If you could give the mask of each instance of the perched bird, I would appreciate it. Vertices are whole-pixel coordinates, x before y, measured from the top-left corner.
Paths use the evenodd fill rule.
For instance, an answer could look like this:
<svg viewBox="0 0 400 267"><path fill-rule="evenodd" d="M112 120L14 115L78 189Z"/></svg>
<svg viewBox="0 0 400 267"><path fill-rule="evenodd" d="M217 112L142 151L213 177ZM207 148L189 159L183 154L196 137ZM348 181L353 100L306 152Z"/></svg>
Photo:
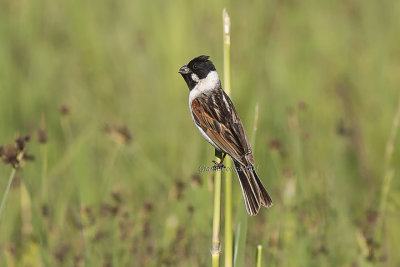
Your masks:
<svg viewBox="0 0 400 267"><path fill-rule="evenodd" d="M220 164L222 163L227 153L230 156L234 164L240 183L248 214L251 215L257 215L261 206L270 207L272 204L271 198L261 182L254 169L254 161L251 146L241 121L229 96L223 91L219 77L215 67L208 57L203 55L192 59L188 64L181 67L179 71L188 85L190 91L189 96L189 107L193 121L204 138L214 147L223 154Z"/></svg>

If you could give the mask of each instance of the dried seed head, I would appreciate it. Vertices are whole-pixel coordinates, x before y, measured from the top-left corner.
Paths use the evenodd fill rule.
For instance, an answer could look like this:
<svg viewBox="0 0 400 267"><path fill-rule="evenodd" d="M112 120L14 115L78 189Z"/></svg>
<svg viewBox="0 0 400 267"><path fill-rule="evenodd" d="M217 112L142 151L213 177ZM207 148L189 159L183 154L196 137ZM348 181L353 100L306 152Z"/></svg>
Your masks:
<svg viewBox="0 0 400 267"><path fill-rule="evenodd" d="M24 160L28 161L33 159L33 156L25 154L27 142L31 139L30 138L29 134L24 137L17 137L15 140L15 145L8 145L4 148L3 146L0 146L0 158L2 158L4 164L10 164L15 168L19 167L20 164L22 160Z"/></svg>
<svg viewBox="0 0 400 267"><path fill-rule="evenodd" d="M91 241L96 243L107 237L109 234L103 230L101 229L100 228L92 239L93 240Z"/></svg>
<svg viewBox="0 0 400 267"><path fill-rule="evenodd" d="M44 127L43 128L39 128L38 133L38 141L40 144L44 144L47 143L48 139L48 136L46 131Z"/></svg>
<svg viewBox="0 0 400 267"><path fill-rule="evenodd" d="M193 205L189 205L187 208L189 213L192 214L195 212L195 207Z"/></svg>
<svg viewBox="0 0 400 267"><path fill-rule="evenodd" d="M129 143L132 139L132 137L131 133L129 129L126 125L122 125L112 126L107 125L105 128L105 130L116 143L120 145L125 145Z"/></svg>
<svg viewBox="0 0 400 267"><path fill-rule="evenodd" d="M184 191L186 186L184 182L180 180L177 180L172 188L170 192L170 198L174 199L175 200L180 200L182 198L183 194Z"/></svg>
<svg viewBox="0 0 400 267"><path fill-rule="evenodd" d="M63 262L65 258L70 250L70 245L62 243L61 243L57 245L54 251L54 255L57 260L59 263Z"/></svg>
<svg viewBox="0 0 400 267"><path fill-rule="evenodd" d="M43 217L49 217L50 215L50 206L48 205L49 204L43 203L41 208L41 212Z"/></svg>
<svg viewBox="0 0 400 267"><path fill-rule="evenodd" d="M337 123L336 128L336 133L340 136L351 136L352 132L352 130L351 128L346 126L344 121L342 120L341 120Z"/></svg>
<svg viewBox="0 0 400 267"><path fill-rule="evenodd" d="M281 142L277 139L273 139L269 140L268 144L269 148L273 151L280 151L282 147L282 146Z"/></svg>
<svg viewBox="0 0 400 267"><path fill-rule="evenodd" d="M150 201L145 201L143 205L143 211L144 213L148 213L152 211L153 207L153 203Z"/></svg>
<svg viewBox="0 0 400 267"><path fill-rule="evenodd" d="M196 173L195 173L191 175L191 184L193 188L197 188L201 186L202 185L202 181L200 175Z"/></svg>
<svg viewBox="0 0 400 267"><path fill-rule="evenodd" d="M3 152L3 162L6 164L11 164L14 168L18 167L19 163L18 154L18 148L11 145L7 145Z"/></svg>
<svg viewBox="0 0 400 267"><path fill-rule="evenodd" d="M106 203L103 203L100 208L100 215L103 216L116 216L119 212L120 210L118 206L114 206Z"/></svg>
<svg viewBox="0 0 400 267"><path fill-rule="evenodd" d="M379 215L379 213L377 211L373 210L367 210L366 213L366 218L368 223L371 224L375 224L377 222Z"/></svg>
<svg viewBox="0 0 400 267"><path fill-rule="evenodd" d="M115 188L114 189L111 194L113 199L114 199L114 201L118 203L118 204L122 202L121 192L119 188L117 187Z"/></svg>
<svg viewBox="0 0 400 267"><path fill-rule="evenodd" d="M70 107L64 104L59 108L59 110L60 114L64 116L69 115L70 113Z"/></svg>
<svg viewBox="0 0 400 267"><path fill-rule="evenodd" d="M148 238L151 234L151 229L149 220L146 220L143 225L142 234L144 238Z"/></svg>
<svg viewBox="0 0 400 267"><path fill-rule="evenodd" d="M26 145L26 143L30 141L30 137L31 136L27 135L24 137L17 137L15 140L17 147L18 150L23 151L25 149Z"/></svg>
<svg viewBox="0 0 400 267"><path fill-rule="evenodd" d="M302 111L303 111L307 110L308 106L306 102L302 100L298 102L298 109Z"/></svg>
<svg viewBox="0 0 400 267"><path fill-rule="evenodd" d="M134 223L126 220L123 220L119 222L120 235L120 239L123 240L127 240L131 234L134 228Z"/></svg>

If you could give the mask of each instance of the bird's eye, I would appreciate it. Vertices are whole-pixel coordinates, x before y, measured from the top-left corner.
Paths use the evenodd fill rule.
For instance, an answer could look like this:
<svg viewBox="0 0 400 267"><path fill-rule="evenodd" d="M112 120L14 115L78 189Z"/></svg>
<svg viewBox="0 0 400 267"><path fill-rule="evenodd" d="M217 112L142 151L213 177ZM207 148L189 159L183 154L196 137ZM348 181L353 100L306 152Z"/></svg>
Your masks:
<svg viewBox="0 0 400 267"><path fill-rule="evenodd" d="M198 65L196 64L195 65L194 63L193 68L195 71L198 67Z"/></svg>

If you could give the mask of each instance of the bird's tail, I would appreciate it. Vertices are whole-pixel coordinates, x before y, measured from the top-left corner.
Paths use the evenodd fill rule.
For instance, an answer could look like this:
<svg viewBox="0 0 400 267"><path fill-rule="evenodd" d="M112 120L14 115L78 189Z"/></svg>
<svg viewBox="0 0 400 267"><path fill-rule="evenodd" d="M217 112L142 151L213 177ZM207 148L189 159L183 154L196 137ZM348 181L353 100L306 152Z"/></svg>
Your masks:
<svg viewBox="0 0 400 267"><path fill-rule="evenodd" d="M272 206L272 201L268 193L261 182L256 173L253 166L247 167L244 166L237 161L233 160L235 167L240 183L248 214L252 216L257 215L259 211L261 205L267 207Z"/></svg>

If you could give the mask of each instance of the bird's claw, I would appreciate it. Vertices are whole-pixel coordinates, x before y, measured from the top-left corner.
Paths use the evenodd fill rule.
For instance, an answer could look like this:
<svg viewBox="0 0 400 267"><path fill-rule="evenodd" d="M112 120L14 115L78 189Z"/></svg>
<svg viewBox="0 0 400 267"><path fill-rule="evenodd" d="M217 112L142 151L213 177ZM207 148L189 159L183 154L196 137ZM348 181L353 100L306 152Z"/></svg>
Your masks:
<svg viewBox="0 0 400 267"><path fill-rule="evenodd" d="M212 167L216 170L220 170L224 168L226 168L222 163L218 163L218 162L214 160L212 161L215 165Z"/></svg>

